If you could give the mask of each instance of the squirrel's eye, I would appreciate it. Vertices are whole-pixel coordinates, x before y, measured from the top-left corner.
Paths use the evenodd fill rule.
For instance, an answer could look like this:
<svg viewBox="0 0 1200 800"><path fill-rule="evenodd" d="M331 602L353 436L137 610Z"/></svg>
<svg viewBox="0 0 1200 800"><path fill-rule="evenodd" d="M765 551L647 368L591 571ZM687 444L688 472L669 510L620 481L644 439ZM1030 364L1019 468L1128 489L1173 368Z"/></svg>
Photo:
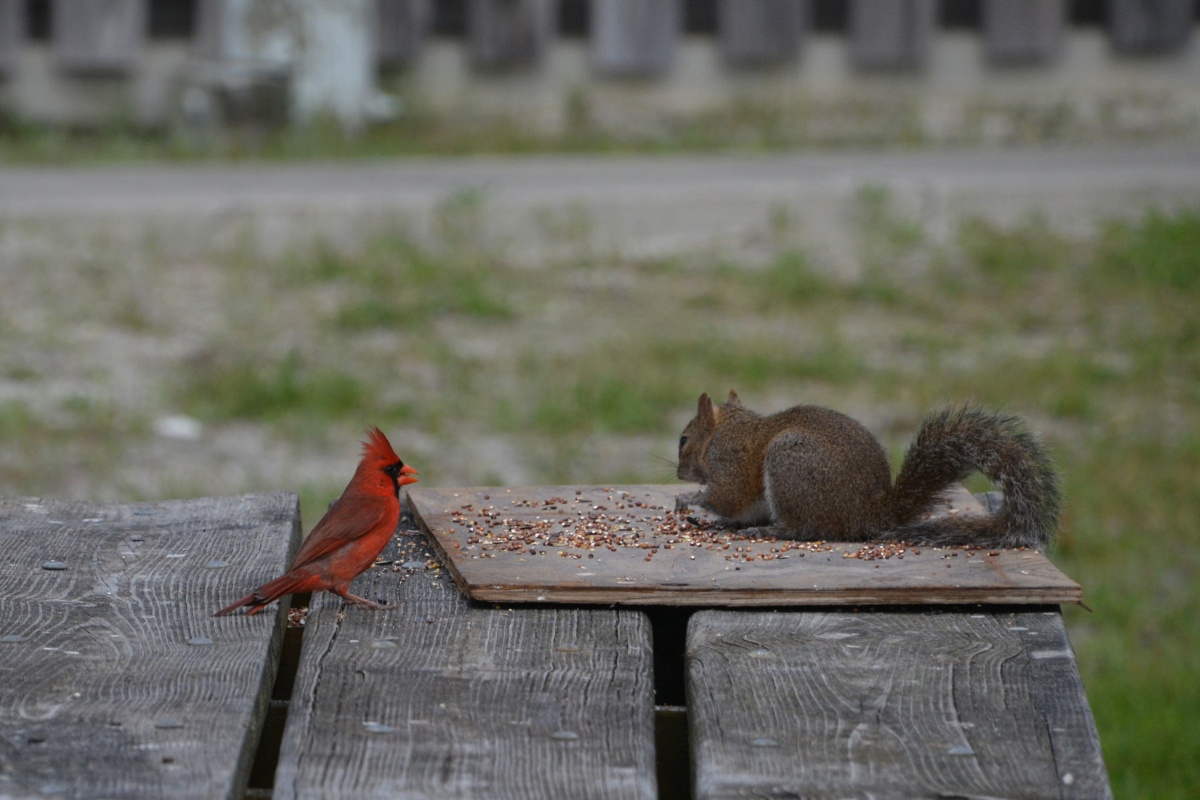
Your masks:
<svg viewBox="0 0 1200 800"><path fill-rule="evenodd" d="M686 445L688 441L688 435L684 435L680 437L679 446L682 449Z"/></svg>

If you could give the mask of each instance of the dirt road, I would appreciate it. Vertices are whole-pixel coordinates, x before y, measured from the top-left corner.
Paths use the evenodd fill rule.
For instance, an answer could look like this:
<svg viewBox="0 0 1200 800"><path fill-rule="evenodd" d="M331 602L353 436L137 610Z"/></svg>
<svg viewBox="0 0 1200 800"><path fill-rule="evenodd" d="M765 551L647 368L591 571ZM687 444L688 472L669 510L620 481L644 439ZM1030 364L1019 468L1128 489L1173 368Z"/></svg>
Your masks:
<svg viewBox="0 0 1200 800"><path fill-rule="evenodd" d="M1102 218L1142 213L1148 205L1200 204L1200 146L1159 148L988 150L650 156L572 156L433 158L310 164L222 164L0 169L0 218L164 218L201 224L230 217L257 220L268 241L314 232L336 237L348 222L368 218L410 220L419 234L439 207L456 199L480 208L479 221L514 250L517 257L538 258L565 244L632 257L709 248L742 248L773 221L792 224L805 245L838 261L846 259L847 229L864 190L886 195L893 211L921 224L927 236L945 237L962 217L976 215L1005 224L1037 212L1059 228L1083 230Z"/></svg>

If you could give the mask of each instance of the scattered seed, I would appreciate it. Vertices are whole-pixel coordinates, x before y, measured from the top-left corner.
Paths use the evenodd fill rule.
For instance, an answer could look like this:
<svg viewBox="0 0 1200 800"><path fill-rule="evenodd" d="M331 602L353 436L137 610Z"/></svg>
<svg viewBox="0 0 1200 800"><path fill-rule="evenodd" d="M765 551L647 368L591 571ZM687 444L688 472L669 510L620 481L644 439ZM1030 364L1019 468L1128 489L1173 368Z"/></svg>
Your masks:
<svg viewBox="0 0 1200 800"><path fill-rule="evenodd" d="M630 499L627 492L615 501L610 494L606 499L613 507L591 500L577 489L573 500L558 496L545 499L510 499L508 506L556 513L546 517L512 517L493 506L478 507L469 501L449 511L452 523L466 533L465 541L453 543L456 550L471 552L471 558L495 558L498 553L512 553L521 556L556 556L569 559L594 558L593 552L603 547L612 553L627 547L646 551L643 561L650 561L659 550L685 546L725 552L725 559L742 562L769 561L814 553L833 553L833 545L823 541L778 540L764 536L748 537L692 515ZM840 551L842 558L869 561L892 559L903 560L908 553L919 557L922 551L905 542L867 543ZM978 548L956 548L940 557L957 557L960 550L966 550L969 558ZM771 542L769 553L751 546Z"/></svg>

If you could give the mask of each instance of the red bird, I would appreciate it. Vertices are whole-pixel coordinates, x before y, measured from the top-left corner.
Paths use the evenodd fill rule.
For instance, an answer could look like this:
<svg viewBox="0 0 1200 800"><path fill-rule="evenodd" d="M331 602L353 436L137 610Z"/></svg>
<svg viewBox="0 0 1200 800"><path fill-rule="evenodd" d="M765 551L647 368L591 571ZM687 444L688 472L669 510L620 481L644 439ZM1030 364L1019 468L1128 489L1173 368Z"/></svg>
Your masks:
<svg viewBox="0 0 1200 800"><path fill-rule="evenodd" d="M352 604L379 610L386 606L349 593L349 583L370 567L392 537L400 517L399 491L401 486L417 482L417 471L407 465L397 456L384 434L376 426L368 430L368 440L363 443L363 455L354 475L340 497L335 500L304 542L294 558L287 573L263 585L250 594L218 612L214 616L226 615L243 606L248 607L247 615L256 614L273 601L287 594L325 590L333 592Z"/></svg>

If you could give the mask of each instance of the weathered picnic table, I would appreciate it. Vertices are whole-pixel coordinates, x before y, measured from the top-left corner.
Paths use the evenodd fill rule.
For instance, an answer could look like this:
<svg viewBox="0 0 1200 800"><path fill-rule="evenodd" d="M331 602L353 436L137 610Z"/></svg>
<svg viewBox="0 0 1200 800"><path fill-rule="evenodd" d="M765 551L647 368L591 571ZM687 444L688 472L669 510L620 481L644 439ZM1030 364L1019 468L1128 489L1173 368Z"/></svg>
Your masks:
<svg viewBox="0 0 1200 800"><path fill-rule="evenodd" d="M176 502L99 504L30 499L0 500L0 797L502 798L801 797L1111 797L1096 731L1057 604L1075 585L1043 573L1007 606L950 595L927 605L911 592L900 605L850 591L840 606L836 588L794 593L783 607L772 603L787 569L799 569L800 551L788 565L762 561L761 543L717 553L699 544L643 553L630 547L576 553L536 544L502 549L485 534L518 525L497 512L479 526L468 515L491 506L550 527L615 493L631 516L652 514L673 487L544 487L534 490L422 490L409 497L419 522L407 516L377 567L356 581L354 591L393 604L382 613L347 608L332 594L312 597L305 626L285 628L288 613L213 619L213 610L283 569L299 536L296 496L285 493ZM547 575L570 573L575 589L588 571L598 586L611 578L624 601L500 602L467 599L471 567L504 564L528 572L510 591L545 590ZM935 563L925 554L871 564L835 548L806 550L802 573L841 568L884 584L892 571L961 573L967 597L980 571L1022 584L994 555L974 553L982 567ZM679 597L648 596L627 555L649 568L704 553L706 594L686 580L664 581ZM728 579L736 600L722 609L712 589ZM753 598L759 566L765 596Z"/></svg>

